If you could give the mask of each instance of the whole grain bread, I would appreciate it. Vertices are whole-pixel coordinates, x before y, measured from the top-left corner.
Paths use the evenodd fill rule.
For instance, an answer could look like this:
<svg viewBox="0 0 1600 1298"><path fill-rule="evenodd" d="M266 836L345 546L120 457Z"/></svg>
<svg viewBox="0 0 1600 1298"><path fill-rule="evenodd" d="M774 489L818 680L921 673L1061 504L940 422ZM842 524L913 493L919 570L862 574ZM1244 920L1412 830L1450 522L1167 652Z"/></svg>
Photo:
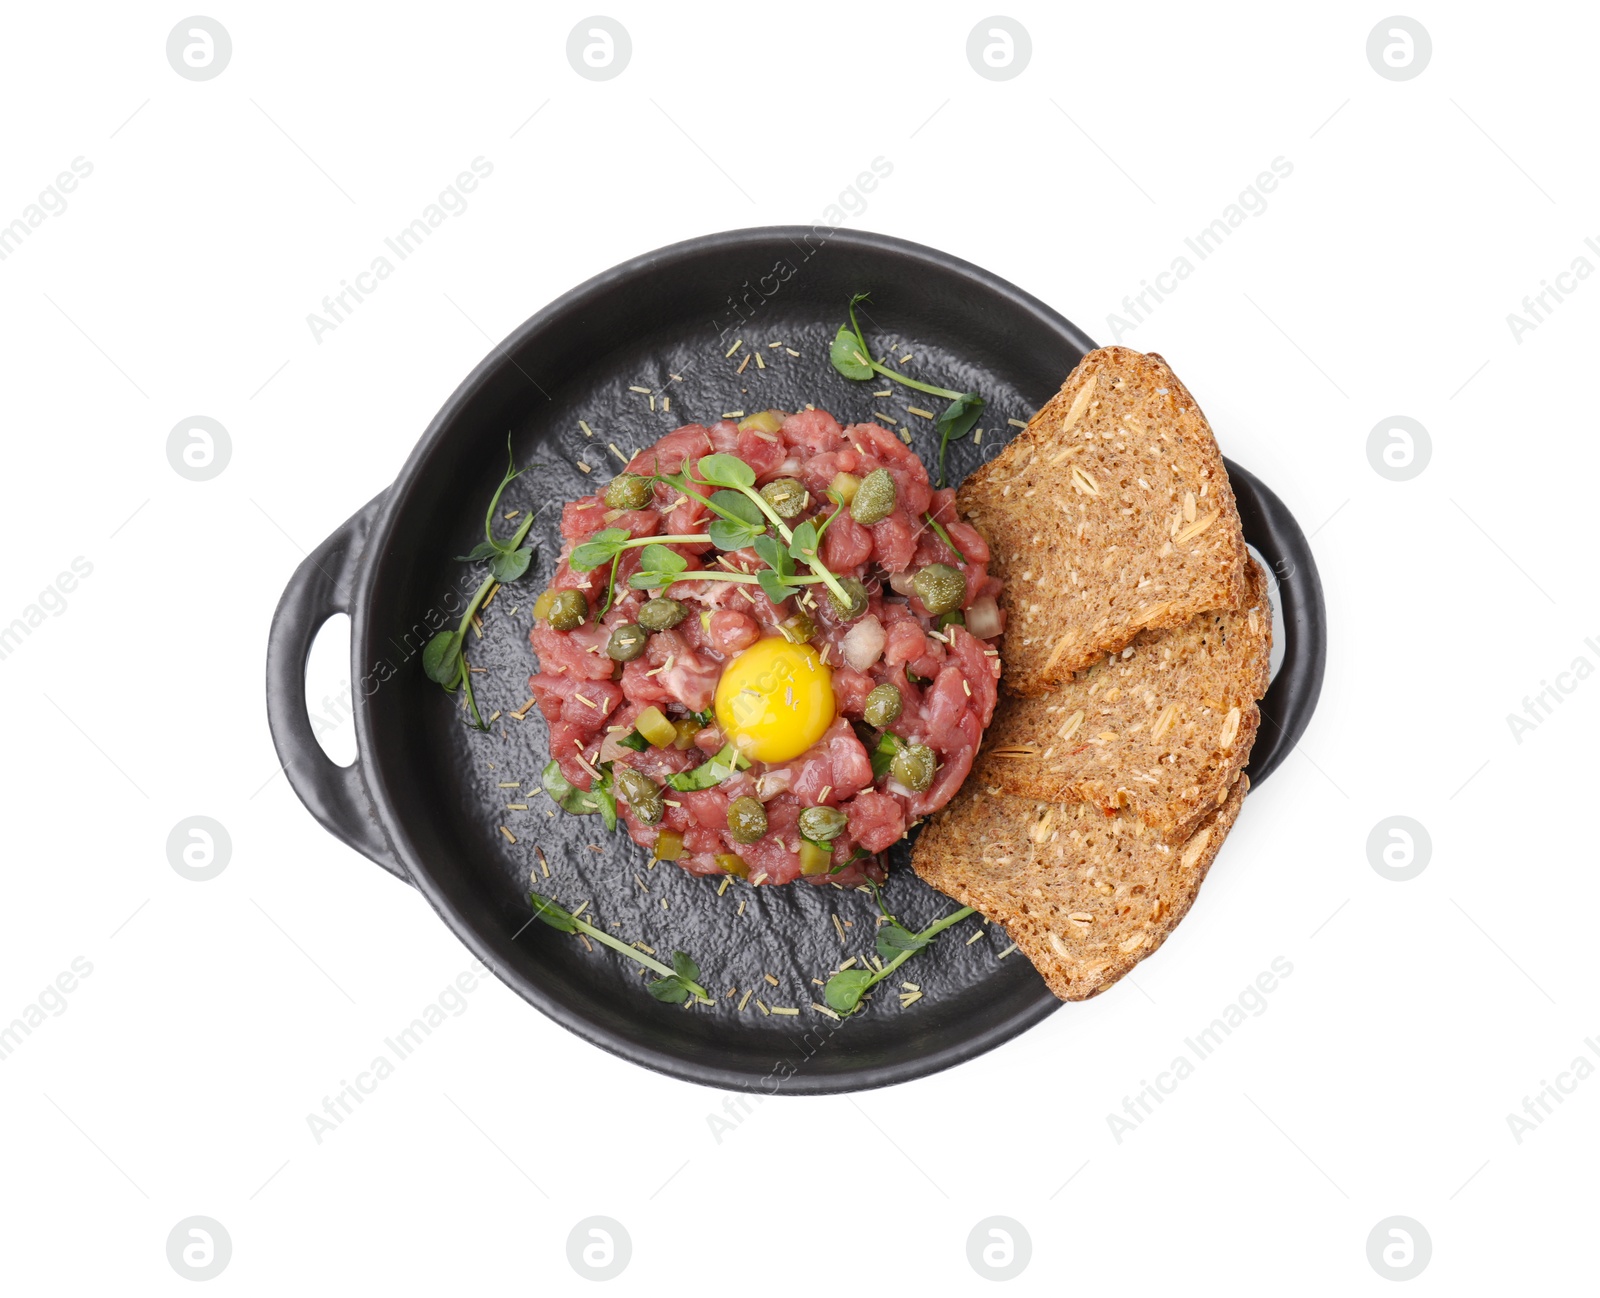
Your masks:
<svg viewBox="0 0 1600 1298"><path fill-rule="evenodd" d="M1106 811L1129 810L1170 844L1185 842L1226 795L1247 763L1260 720L1257 702L1268 686L1273 618L1265 574L1253 559L1247 564L1248 590L1243 610L1199 613L1179 628L1141 632L1126 648L1067 680L1056 692L1035 698L1001 698L971 778L1008 795L1052 802L1087 802Z"/></svg>
<svg viewBox="0 0 1600 1298"><path fill-rule="evenodd" d="M1146 630L1181 625L1203 611L1240 608L1246 596L1246 553L1236 504L1212 430L1192 397L1160 356L1114 346L1089 353L1023 431L993 460L969 476L958 493L958 507L992 545L994 574L1003 578L1007 629L1002 646L1008 690L1028 697L1048 692Z"/></svg>
<svg viewBox="0 0 1600 1298"><path fill-rule="evenodd" d="M1163 843L1154 831L1126 811L1107 815L1083 802L1071 805L1003 797L971 777L953 802L924 828L913 851L913 866L925 881L1001 925L1061 1000L1084 1000L1104 990L1157 949L1188 911L1209 868L1235 820L1249 783L1242 774L1226 799L1180 847Z"/></svg>

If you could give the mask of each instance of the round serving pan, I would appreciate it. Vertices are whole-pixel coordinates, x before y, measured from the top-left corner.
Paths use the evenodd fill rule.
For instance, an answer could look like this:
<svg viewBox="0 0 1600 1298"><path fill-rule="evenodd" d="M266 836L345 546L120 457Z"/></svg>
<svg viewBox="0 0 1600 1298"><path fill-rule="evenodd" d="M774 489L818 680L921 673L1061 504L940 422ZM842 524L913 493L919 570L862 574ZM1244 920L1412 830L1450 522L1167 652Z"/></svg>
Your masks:
<svg viewBox="0 0 1600 1298"><path fill-rule="evenodd" d="M921 376L987 397L982 437L952 447L952 481L995 452L1095 344L1076 327L1029 294L960 259L882 235L798 227L739 230L689 241L637 258L578 287L528 320L478 366L436 416L392 487L338 528L293 574L272 624L267 662L269 723L289 782L317 819L337 837L420 890L465 944L525 999L584 1038L635 1062L696 1083L777 1093L828 1093L907 1081L972 1057L1014 1036L1060 1007L1031 967L994 932L969 945L970 920L914 960L923 998L907 1010L884 994L842 1024L813 1009L828 969L872 948L874 905L866 895L829 887L747 888L648 865L624 832L607 835L596 817L548 816L549 799L532 793L549 754L539 711L514 719L528 697L530 607L558 560L560 505L605 481L634 450L684 422L712 422L728 411L818 406L851 423L879 411L906 419L900 394L885 399L833 372L826 351L852 293L872 292L863 326ZM1267 696L1250 771L1256 789L1293 746L1316 705L1324 661L1323 607L1315 566L1303 535L1281 502L1242 468L1228 464L1247 537L1274 569L1286 622L1286 657ZM500 713L488 735L468 728L459 702L423 676L420 649L438 628L455 623L482 570L455 560L481 539L484 509L505 464L508 432L517 464L538 464L509 488L500 511L542 509L532 534L540 550L526 577L499 592L467 646L482 714ZM697 959L717 1005L686 1010L653 1000L633 963L530 920L530 885L619 935ZM350 614L358 760L346 769L331 763L316 742L305 707L304 668L316 630L337 611ZM953 906L910 872L904 843L894 851L887 904L915 929ZM932 465L931 423L911 417L916 447ZM754 1001L799 1013L764 1014ZM765 368L739 360L758 350Z"/></svg>

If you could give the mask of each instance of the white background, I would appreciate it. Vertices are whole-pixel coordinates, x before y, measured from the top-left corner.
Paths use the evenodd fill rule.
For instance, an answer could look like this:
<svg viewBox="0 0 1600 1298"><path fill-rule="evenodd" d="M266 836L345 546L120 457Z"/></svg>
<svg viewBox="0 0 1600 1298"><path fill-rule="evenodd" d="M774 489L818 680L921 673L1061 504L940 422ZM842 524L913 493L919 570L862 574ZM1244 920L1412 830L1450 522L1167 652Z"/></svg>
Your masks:
<svg viewBox="0 0 1600 1298"><path fill-rule="evenodd" d="M1364 52L1381 7L1011 5L1034 45L1024 74L993 83L966 62L973 5L620 5L633 61L615 81L582 80L565 59L574 6L222 6L233 60L214 81L183 80L164 56L180 8L11 6L0 56L0 223L18 216L78 156L94 171L0 266L5 442L0 625L21 614L77 555L94 571L0 666L5 723L6 903L0 913L0 1023L83 956L94 971L1 1066L0 1281L8 1293L188 1293L164 1252L173 1224L199 1213L223 1223L234 1245L216 1292L589 1291L565 1259L572 1225L595 1213L623 1222L634 1249L616 1292L984 1290L964 1246L979 1219L1014 1217L1034 1243L1018 1291L1379 1292L1366 1236L1395 1213L1424 1224L1434 1248L1416 1291L1479 1293L1588 1283L1600 1080L1588 1079L1519 1144L1506 1119L1600 1034L1592 956L1594 723L1600 684L1586 681L1518 744L1505 719L1600 637L1593 577L1596 454L1591 357L1600 287L1589 279L1519 343L1505 318L1600 235L1593 152L1595 15L1574 7L1453 5L1411 11L1432 34L1432 63L1413 81L1380 78ZM300 556L390 480L435 410L492 344L557 293L639 251L721 228L813 220L876 155L895 169L851 225L911 238L986 265L1110 342L1107 316L1279 156L1293 175L1124 342L1166 355L1208 411L1227 453L1270 483L1314 535L1333 635L1322 704L1298 751L1250 803L1189 920L1132 978L970 1065L884 1093L764 1103L718 1143L707 1122L724 1095L658 1077L583 1045L492 981L337 1131L316 1144L305 1119L469 963L465 950L416 895L321 831L278 775L261 703L267 621ZM320 344L307 316L478 155L494 164L471 204ZM1106 1120L1279 955L1294 971L1248 1023L1119 1145ZM167 832L191 814L226 825L234 854L220 878L195 884L168 867ZM166 461L168 430L199 413L227 427L234 454L220 477L187 482ZM1395 484L1368 465L1368 432L1396 413L1426 425L1434 455L1418 478ZM1433 859L1411 882L1383 879L1367 861L1368 831L1394 813L1427 826ZM338 650L318 654L317 698L348 684Z"/></svg>

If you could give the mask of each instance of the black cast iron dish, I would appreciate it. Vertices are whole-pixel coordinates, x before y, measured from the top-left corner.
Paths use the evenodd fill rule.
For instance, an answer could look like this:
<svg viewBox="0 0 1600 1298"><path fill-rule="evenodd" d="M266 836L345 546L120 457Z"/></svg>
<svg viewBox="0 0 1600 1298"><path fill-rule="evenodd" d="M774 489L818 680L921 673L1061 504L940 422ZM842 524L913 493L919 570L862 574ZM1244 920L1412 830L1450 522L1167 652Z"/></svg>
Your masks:
<svg viewBox="0 0 1600 1298"><path fill-rule="evenodd" d="M692 240L637 258L582 285L531 318L478 366L439 412L393 486L331 535L294 573L275 615L268 652L268 710L276 747L297 795L331 833L420 890L467 946L531 1003L584 1038L638 1063L695 1082L744 1090L821 1093L870 1088L923 1076L992 1049L1060 1007L1021 954L999 961L999 932L967 945L977 919L965 921L914 961L924 998L907 1011L883 994L842 1024L814 1011L822 977L843 958L833 915L848 925L851 952L870 950L874 908L866 895L824 887L727 888L667 865L651 870L625 833L606 834L595 817L548 817L549 799L532 796L527 813L504 810L523 797L498 785L518 779L531 792L546 760L546 730L536 710L520 723L507 716L528 698L530 608L558 559L560 504L595 488L621 467L608 442L628 453L687 421L712 422L727 410L820 406L847 424L886 404L831 370L826 349L852 293L870 289L868 336L906 341L920 375L986 396L983 441L952 446L950 480L957 481L1050 397L1093 341L1043 303L970 263L882 235L794 227L744 230ZM1228 464L1247 537L1274 569L1287 630L1285 660L1268 694L1249 772L1257 790L1306 728L1321 686L1325 649L1321 588L1306 540L1282 502L1246 471ZM419 650L437 628L454 624L481 569L452 561L480 539L484 507L505 464L508 430L518 464L542 464L511 487L502 509L547 505L531 535L541 549L525 579L501 591L468 651L483 715L501 711L489 735L469 729L458 706L422 674ZM717 1007L685 1010L651 999L635 965L530 920L530 880L570 908L589 899L587 918L666 953L682 949L698 960ZM359 761L336 767L318 747L304 706L304 666L316 630L336 611L350 614ZM894 851L887 904L914 929L954 907L911 874L904 843ZM802 1011L796 1018L739 1011L723 995L733 985ZM764 371L723 355L738 338L763 347ZM671 412L654 411L632 385L672 397ZM931 424L922 425L915 446L932 466ZM547 881L536 863L536 843L550 861Z"/></svg>

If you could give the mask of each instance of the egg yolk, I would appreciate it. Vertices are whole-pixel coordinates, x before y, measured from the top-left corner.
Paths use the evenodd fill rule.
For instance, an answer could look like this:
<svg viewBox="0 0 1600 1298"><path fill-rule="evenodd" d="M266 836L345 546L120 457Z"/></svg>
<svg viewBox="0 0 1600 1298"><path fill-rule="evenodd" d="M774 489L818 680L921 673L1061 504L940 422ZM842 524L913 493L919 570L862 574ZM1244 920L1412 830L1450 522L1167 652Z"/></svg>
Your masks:
<svg viewBox="0 0 1600 1298"><path fill-rule="evenodd" d="M837 716L830 669L809 645L791 643L782 638L763 639L736 655L725 668L715 693L714 710L717 722L727 738L750 760L771 763L793 760L817 742Z"/></svg>

